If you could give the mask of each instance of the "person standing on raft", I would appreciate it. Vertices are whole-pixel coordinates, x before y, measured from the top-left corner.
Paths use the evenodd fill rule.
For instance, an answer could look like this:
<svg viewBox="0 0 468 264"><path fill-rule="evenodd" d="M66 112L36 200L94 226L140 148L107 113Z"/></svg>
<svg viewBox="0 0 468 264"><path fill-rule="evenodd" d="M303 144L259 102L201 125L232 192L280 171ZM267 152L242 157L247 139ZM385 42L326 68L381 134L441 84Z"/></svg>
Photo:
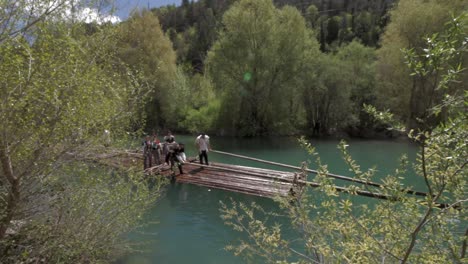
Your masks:
<svg viewBox="0 0 468 264"><path fill-rule="evenodd" d="M200 164L203 164L203 158L205 161L206 165L209 165L208 160L208 151L212 149L211 148L209 140L209 136L204 133L202 133L196 138L195 143L196 147L197 146L199 152L199 156Z"/></svg>

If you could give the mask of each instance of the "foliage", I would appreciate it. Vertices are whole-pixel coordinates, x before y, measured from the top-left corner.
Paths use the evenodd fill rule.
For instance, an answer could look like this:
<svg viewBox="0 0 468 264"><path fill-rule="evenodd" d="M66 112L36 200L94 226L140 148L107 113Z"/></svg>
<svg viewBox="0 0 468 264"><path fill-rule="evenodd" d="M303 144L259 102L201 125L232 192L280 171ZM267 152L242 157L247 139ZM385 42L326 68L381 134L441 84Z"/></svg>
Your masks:
<svg viewBox="0 0 468 264"><path fill-rule="evenodd" d="M314 75L305 75L305 83L302 98L307 116L308 129L315 129L315 134L330 134L334 130L345 127L350 124L348 119L351 113L350 88L346 83L352 78L346 70L342 68L340 60L335 55L322 55L311 68L314 70Z"/></svg>
<svg viewBox="0 0 468 264"><path fill-rule="evenodd" d="M349 127L358 127L362 132L365 128L372 127L372 123L369 119L361 110L363 103L373 103L375 99L375 80L374 76L375 54L372 48L365 47L361 44L357 42L353 42L343 47L335 54L326 54L317 58L300 77L304 82L304 86L301 99L303 102L306 113L307 121L307 126L312 134L329 134L335 131L341 131Z"/></svg>
<svg viewBox="0 0 468 264"><path fill-rule="evenodd" d="M216 127L216 122L220 108L220 101L216 97L210 79L199 74L195 74L190 81L190 92L191 97L186 105L186 111L182 119L182 126L188 131L192 133L198 133L202 131L208 132Z"/></svg>
<svg viewBox="0 0 468 264"><path fill-rule="evenodd" d="M249 263L253 263L259 257L264 258L267 262L272 263L280 262L279 260L285 261L291 254L289 247L289 242L281 238L281 226L277 224L269 227L267 219L278 217L273 213L265 212L261 207L254 203L248 205L231 200L231 205L227 205L221 202L221 206L222 218L228 226L239 232L247 232L253 243L248 243L242 242L238 247L232 246L227 246L226 249L234 252L236 256L242 255ZM262 221L257 218L263 217Z"/></svg>
<svg viewBox="0 0 468 264"><path fill-rule="evenodd" d="M268 15L260 14L255 23L246 24L249 14L228 21L240 4L233 1L200 1L183 3L180 7L167 6L151 10L159 18L162 27L173 43L179 65L189 68L186 72L189 76L195 73L208 73L208 78L213 81L215 87L227 87L222 92L217 88L216 93L220 101L220 115L217 121L202 122L212 124L209 128L220 133L250 136L260 134L297 134L299 130L311 134L316 124L321 124L318 134L335 134L346 130L353 135L368 137L374 135L375 126L367 115L359 110L363 103L375 103L374 84L374 57L362 54L366 61L360 61L359 55L346 57L340 55L339 59L319 56L314 44L313 35L319 41L321 50L333 57L343 49L359 49L358 42L365 46L377 46L382 30L386 23L386 13L392 1L375 1L371 3L364 1L311 1L278 0L272 2L283 8ZM285 20L293 21L298 15L291 12L296 8L302 13L309 36L304 39L303 22L299 22L289 28L297 31L292 33L281 29L287 26L280 21ZM196 129L186 121L167 123L173 120L165 120L164 124L175 129L192 131ZM280 44L281 31L285 31L288 37L296 38L290 45ZM245 42L227 45L221 43L229 41L225 35L237 34L237 38ZM189 119L199 120L198 110L187 108ZM215 51L226 48L239 51L221 55ZM346 79L342 81L339 63L346 64L344 75ZM275 34L265 30L259 25L269 25ZM358 69L358 62L365 62L365 67ZM223 69L231 62L234 69ZM162 112L155 108L145 112ZM249 26L256 33L249 35ZM231 77L223 75L222 71L230 73ZM206 63L211 63L210 70L205 67ZM358 82L366 87L356 88ZM219 58L223 56L227 59L223 63ZM264 105L269 99L273 104ZM280 14L289 12L292 16ZM263 72L253 72L254 68ZM359 82L352 81L357 76ZM323 63L317 63L322 57ZM206 55L211 48L211 55ZM265 41L264 45L256 44ZM264 30L262 37L259 32ZM270 106L275 105L274 111ZM152 98L158 96L148 95ZM367 53L372 53L370 48Z"/></svg>
<svg viewBox="0 0 468 264"><path fill-rule="evenodd" d="M208 71L218 93L222 94L222 106L220 117L225 126L231 132L246 136L252 136L270 133L275 133L274 128L289 127L288 117L296 114L293 107L298 102L294 101L299 91L295 88L300 84L296 77L304 70L305 63L318 53L318 46L311 36L311 31L306 28L305 21L295 8L287 7L278 10L270 0L261 1L241 1L236 3L225 14L223 18L223 24L225 28L220 37L208 54L207 65Z"/></svg>
<svg viewBox="0 0 468 264"><path fill-rule="evenodd" d="M309 22L311 27L315 29L322 52L335 52L341 45L345 45L353 40L357 40L369 47L377 47L380 40L380 36L387 22L387 18L386 14L393 3L398 1L379 0L371 1L356 0L352 1L331 1L309 0L304 1L286 0L275 0L282 5L291 5L297 7L303 14Z"/></svg>
<svg viewBox="0 0 468 264"><path fill-rule="evenodd" d="M376 102L377 93L375 87L376 86L375 71L376 58L375 49L363 45L355 41L354 41L338 50L337 54L344 71L349 72L349 78L346 85L350 89L351 113L347 118L348 122L347 123L357 128L362 134L367 129L375 128L375 125L372 120L362 109L364 104L375 104Z"/></svg>
<svg viewBox="0 0 468 264"><path fill-rule="evenodd" d="M215 126L216 118L220 108L220 104L218 100L209 101L208 104L198 109L190 109L187 113L186 119L183 124L188 131L192 133L196 133L202 131L209 131Z"/></svg>
<svg viewBox="0 0 468 264"><path fill-rule="evenodd" d="M207 52L215 40L219 22L222 15L234 1L230 0L214 1L205 0L207 1L192 1L189 3L184 3L180 6L165 6L158 8L152 9L152 12L157 15L165 32L171 32L170 37L172 42L176 44L174 47L178 55L178 62L182 64L188 64L193 68L192 72L202 72L204 67L204 62Z"/></svg>
<svg viewBox="0 0 468 264"><path fill-rule="evenodd" d="M69 163L78 160L84 153L95 155L109 151L103 146L102 135L108 129L116 137L127 131L136 109L132 96L134 89L133 76L121 76L114 71L125 67L116 60L114 46L116 38L112 27L107 25L92 27L66 18L65 1L53 1L62 8L52 8L38 17L30 10L29 1L19 1L14 6L16 12L25 11L33 17L15 16L15 20L2 20L3 33L0 43L0 121L0 163L0 263L39 262L93 262L106 260L120 242L119 235L135 224L142 211L136 212L137 207L144 210L153 199L139 175L126 179L122 176L106 177L104 172L94 173L79 163ZM49 7L50 1L33 1L40 6ZM7 10L8 1L0 3L0 10Z"/></svg>
<svg viewBox="0 0 468 264"><path fill-rule="evenodd" d="M363 45L376 46L385 20L381 15L389 6L382 0L372 4L360 2L354 4L310 1L303 3L292 1L276 1L282 9L260 13L254 20L248 18L251 14L235 14L240 3L231 5L231 1L200 1L185 3L179 7L168 6L151 10L160 18L162 26L174 44L179 64L193 69L187 71L188 75L206 71L208 79L213 81L219 101L220 114L216 121L211 117L201 121L203 115L196 109L186 107L188 120L172 124L174 129L193 131L202 124L220 133L250 136L261 134L297 134L299 130L314 134L333 134L346 130L355 135L372 137L375 126L365 112L359 111L363 103L375 103L375 77L373 49L364 49ZM299 18L296 10L285 4L290 4L302 12L306 23L298 22L288 28L282 21L293 21ZM318 37L323 51L330 52L328 57L319 56L313 36ZM282 38L295 37L288 46ZM364 44L360 45L354 38L360 38ZM237 37L239 42L226 43ZM210 55L205 57L207 49L211 47ZM230 54L221 51L230 48ZM336 12L332 10L342 10L348 12ZM364 67L359 68L359 63L363 63ZM289 29L296 30L292 35ZM211 64L205 69L205 63ZM315 126L320 126L317 133ZM261 6L261 2L255 4Z"/></svg>
<svg viewBox="0 0 468 264"><path fill-rule="evenodd" d="M349 43L354 39L358 39L367 46L377 47L381 34L386 24L386 13L395 0L377 0L373 1L361 0L350 1L292 0L274 0L275 5L279 7L290 6L299 10L307 21L309 27L315 30L323 51L333 51L343 44ZM172 5L151 9L158 17L164 30L170 37L178 56L178 63L191 65L194 72L204 72L205 59L207 52L216 41L217 33L221 29L221 21L224 14L236 1L228 0L201 0L184 3L179 6Z"/></svg>
<svg viewBox="0 0 468 264"><path fill-rule="evenodd" d="M137 80L137 85L143 88L139 95L136 95L144 107L144 111L140 115L145 116L147 121L146 128L150 130L159 127L164 127L171 121L173 112L177 106L170 100L173 94L174 84L173 80L176 79L177 72L176 61L176 55L172 48L172 44L162 31L157 17L147 10L140 13L134 13L132 17L127 21L119 26L117 48L119 58L126 63L131 70L132 75L139 77Z"/></svg>
<svg viewBox="0 0 468 264"><path fill-rule="evenodd" d="M455 96L447 96L443 104L450 116L450 121L432 130L418 133L412 132L409 136L420 143L420 153L414 167L417 174L426 185L427 195L423 198L406 194L408 187L403 186L403 179L407 173L408 165L406 159L402 158L400 167L382 180L383 186L379 188L349 184L339 194L333 180L327 177L327 169L309 143L302 141L304 145L315 158L320 171L313 181L321 184L315 191L297 192L297 196L277 199L293 225L301 234L293 241L282 238L279 229L249 224L262 221L256 217L258 208L234 205L222 207L221 211L227 224L248 232L250 240L228 248L237 254L248 255L254 254L264 257L264 261L270 263L343 263L462 263L466 261L467 239L466 189L467 183L467 113L466 109L468 93L466 91ZM428 38L427 50L436 57L429 62L421 53L407 52L407 57L411 71L415 73L428 71L436 66L435 62L450 60L452 56L462 58L466 52L466 42L463 37L467 22L466 15L452 20L447 31L434 38ZM339 147L351 173L361 180L372 180L375 175L375 169L363 171L349 154L347 144L342 142ZM447 92L451 84L463 78L461 69L446 72L438 83L441 90ZM384 200L376 200L371 203L355 203L359 189L375 192L388 198ZM430 113L437 114L438 106ZM279 253L274 245L284 250ZM454 69L460 69L457 63Z"/></svg>
<svg viewBox="0 0 468 264"><path fill-rule="evenodd" d="M77 263L107 263L110 258L116 257L132 249L121 235L140 225L140 221L146 209L153 205L157 197L159 186L154 186L150 190L146 177L137 172L118 172L93 165L91 166L78 162L64 165L55 173L42 182L41 194L34 197L39 200L29 202L35 215L27 221L21 220L22 225L20 230L9 237L5 244L4 253L2 263L17 263L23 261L46 261L50 263L70 262ZM20 241L22 246L18 247Z"/></svg>
<svg viewBox="0 0 468 264"><path fill-rule="evenodd" d="M467 9L466 1L443 1L433 0L429 1L415 0L405 0L399 2L391 12L391 20L382 38L382 47L378 52L379 59L378 74L378 84L379 104L382 108L389 109L403 121L409 129L425 129L435 126L446 118L442 115L431 120L427 120L431 108L441 103L444 94L437 89L440 79L448 69L446 65L439 65L437 70L425 75L412 74L405 65L404 59L400 55L402 49L411 49L418 53L424 52L426 37L442 30L445 22L451 18L451 14L457 15ZM466 82L466 74L460 78L461 83L450 83L451 89L444 93L450 94L457 90L463 90L462 83ZM459 59L466 63L468 57L465 55ZM454 64L458 62L449 62Z"/></svg>

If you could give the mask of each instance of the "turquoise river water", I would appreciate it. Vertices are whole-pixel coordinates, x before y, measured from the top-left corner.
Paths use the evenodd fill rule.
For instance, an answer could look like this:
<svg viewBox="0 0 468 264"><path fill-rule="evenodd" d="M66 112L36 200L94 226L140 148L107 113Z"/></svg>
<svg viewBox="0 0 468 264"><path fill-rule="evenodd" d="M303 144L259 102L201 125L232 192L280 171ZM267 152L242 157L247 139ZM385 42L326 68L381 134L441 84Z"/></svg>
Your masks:
<svg viewBox="0 0 468 264"><path fill-rule="evenodd" d="M234 244L244 236L226 226L220 216L220 201L229 203L231 198L239 202L249 203L254 201L270 211L279 208L271 199L240 194L186 184L171 184L165 187L164 195L147 214L142 227L128 235L128 239L137 245L138 252L126 256L117 261L118 264L151 263L173 264L184 263L245 263L242 259L223 249L227 244ZM311 159L295 138L264 138L244 139L221 137L211 137L212 149L298 166L304 161ZM351 140L349 143L351 156L365 169L376 166L379 176L384 176L390 173L397 167L399 157L403 154L408 155L410 162L416 159L417 146L406 142L383 141L369 140ZM328 164L328 168L331 173L351 176L337 148L338 140L312 140L311 142L318 152L323 163ZM209 153L209 161L276 169L280 168L214 153ZM194 136L176 136L176 141L185 143L187 156L195 156ZM405 182L419 190L424 191L422 180L411 174ZM367 203L372 198L357 198L358 202Z"/></svg>

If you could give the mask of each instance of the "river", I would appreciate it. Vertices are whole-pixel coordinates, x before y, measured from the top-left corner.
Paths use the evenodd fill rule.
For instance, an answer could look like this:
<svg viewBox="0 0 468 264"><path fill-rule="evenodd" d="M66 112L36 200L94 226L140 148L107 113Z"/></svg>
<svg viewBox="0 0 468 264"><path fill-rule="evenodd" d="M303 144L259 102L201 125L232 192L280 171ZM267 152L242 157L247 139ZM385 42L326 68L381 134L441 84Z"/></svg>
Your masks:
<svg viewBox="0 0 468 264"><path fill-rule="evenodd" d="M234 244L243 236L223 223L219 213L220 201L227 203L232 199L238 202L250 203L254 201L269 210L276 210L277 206L271 199L256 197L186 184L170 184L165 189L163 197L147 214L141 227L127 236L130 241L137 245L138 252L126 256L118 260L117 264L150 263L172 264L185 263L243 263L242 259L223 249L227 244ZM221 137L211 137L212 149L298 166L304 161L312 159L299 145L297 139L291 138L262 138L244 139ZM406 142L367 140L351 140L349 149L354 159L365 169L375 166L378 170L377 175L381 177L391 173L397 166L399 158L402 154L408 155L410 161L414 161L416 157L417 146ZM328 164L328 168L331 173L351 176L337 148L338 140L312 140L311 142L318 152L323 163ZM209 161L276 169L280 168L214 153L209 153ZM176 141L185 143L187 156L194 156L196 152L193 145L194 137L176 135ZM406 178L406 183L413 186L418 190L424 191L422 180L410 172L410 177ZM359 198L359 201L366 202L372 198Z"/></svg>

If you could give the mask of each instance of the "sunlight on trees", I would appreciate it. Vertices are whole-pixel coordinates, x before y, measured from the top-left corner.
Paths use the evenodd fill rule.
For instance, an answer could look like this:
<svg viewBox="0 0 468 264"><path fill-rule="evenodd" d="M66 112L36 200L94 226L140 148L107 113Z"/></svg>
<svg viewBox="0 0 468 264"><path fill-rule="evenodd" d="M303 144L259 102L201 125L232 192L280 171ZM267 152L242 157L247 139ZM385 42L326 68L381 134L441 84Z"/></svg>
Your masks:
<svg viewBox="0 0 468 264"><path fill-rule="evenodd" d="M420 152L417 162L413 165L417 173L426 184L428 195L423 198L407 195L402 183L408 168L408 161L403 156L400 167L392 174L383 179L384 187L376 189L369 186L347 185L347 192L338 194L333 186L335 182L326 176L327 170L313 148L305 141L301 141L316 160L320 173L313 179L322 186L311 191L298 191L294 197L277 198L284 211L277 214L287 214L291 224L300 234L293 241L282 237L280 229L287 227L275 225L271 228L263 222L261 217L269 214L254 204L250 206L234 203L221 206L222 218L237 231L246 232L249 237L249 241L243 241L238 245L231 245L226 248L250 260L255 256L259 256L267 263L326 263L335 262L368 263L462 263L466 256L467 245L466 212L467 161L468 155L466 146L468 134L466 104L468 99L466 92L453 95L448 95L451 84L463 78L463 71L459 64L452 64L452 69L444 74L438 83L438 90L447 95L441 105L430 110L432 115L437 115L440 111L440 107L446 107L451 121L440 125L431 131L413 132L408 135L420 144ZM427 40L425 47L436 58L428 61L424 53L419 53L412 50L406 52L407 63L412 73L431 70L437 62L448 61L465 56L467 44L464 38L468 21L466 15L452 20L448 25L448 29ZM363 171L349 154L347 144L342 142L339 147L348 166L356 178L370 180L374 174L373 170ZM375 200L372 204L362 203L354 203L356 191L362 189L371 190L393 198L386 200Z"/></svg>
<svg viewBox="0 0 468 264"><path fill-rule="evenodd" d="M451 14L458 14L466 9L466 1L441 1L403 0L390 12L392 18L382 38L382 48L378 50L379 63L378 68L378 85L379 103L384 109L389 109L403 120L408 128L418 128L425 129L436 126L439 122L444 120L443 115L430 121L426 119L432 107L441 103L443 93L436 89L441 77L447 69L441 68L425 76L410 75L409 69L405 67L403 57L399 56L401 49L413 49L419 52L424 48L425 42L424 38L442 30L444 23L450 19ZM463 89L462 83L466 82L466 75L463 75L460 83L451 83L451 90ZM468 56L464 55L461 59L466 62Z"/></svg>
<svg viewBox="0 0 468 264"><path fill-rule="evenodd" d="M296 86L300 85L297 77L303 69L307 60L313 59L313 55L318 54L318 46L300 13L296 9L289 7L277 9L270 0L254 1L245 0L236 3L226 12L223 18L225 29L218 40L208 54L207 65L209 75L212 79L217 92L222 94L222 106L219 118L230 132L236 132L240 135L247 135L251 136L282 131L291 126L287 117L296 115L298 110L293 107L300 104L296 97L299 93ZM246 81L244 77L247 72L252 76Z"/></svg>
<svg viewBox="0 0 468 264"><path fill-rule="evenodd" d="M39 262L96 262L106 260L126 247L119 235L135 227L145 208L153 203L158 193L157 184L151 192L140 174L115 173L111 178L110 171L83 162L81 156L93 157L108 150L102 141L102 134L106 128L117 137L125 135L135 111L131 97L134 87L129 78L119 76L113 70L123 66L118 62L113 45L116 38L110 25L97 26L90 32L91 26L67 20L56 20L65 9L47 9L38 17L22 17L21 12L25 10L27 1L19 1L11 11L11 20L3 21L0 45L0 119L2 123L0 127L0 263ZM11 7L7 2L0 3L0 10L4 11ZM50 1L35 1L35 3L49 5Z"/></svg>
<svg viewBox="0 0 468 264"><path fill-rule="evenodd" d="M171 98L175 95L173 79L176 79L177 72L176 61L176 55L172 47L172 44L161 28L157 17L150 11L145 10L140 13L134 13L132 17L127 21L119 25L118 31L119 39L117 45L118 54L119 58L125 62L132 71L134 75L139 77L138 82L140 86L146 88L140 91L139 99L144 110L140 114L141 118L146 120L146 126L150 130L156 127L164 127L172 121L172 113L177 108Z"/></svg>

